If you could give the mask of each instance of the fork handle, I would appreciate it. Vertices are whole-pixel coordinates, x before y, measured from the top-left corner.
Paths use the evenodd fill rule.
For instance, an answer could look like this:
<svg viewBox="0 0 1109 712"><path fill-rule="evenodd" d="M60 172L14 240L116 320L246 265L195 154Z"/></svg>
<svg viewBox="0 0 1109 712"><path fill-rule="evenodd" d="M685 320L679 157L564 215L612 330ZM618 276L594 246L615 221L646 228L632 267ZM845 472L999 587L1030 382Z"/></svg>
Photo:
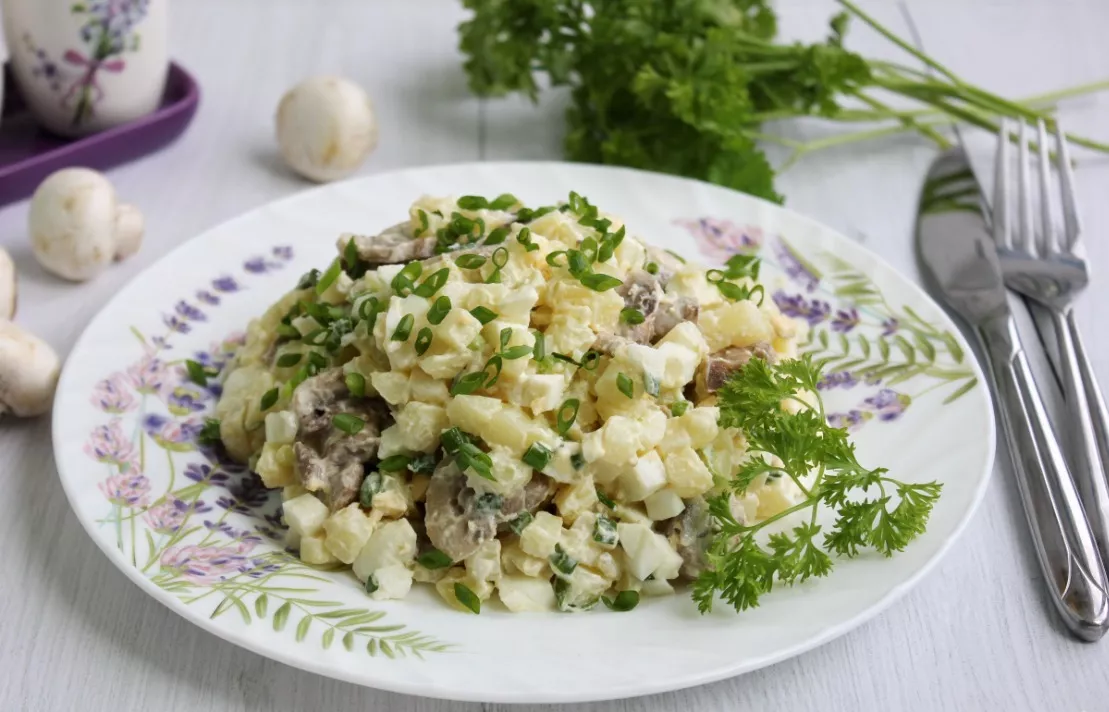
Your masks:
<svg viewBox="0 0 1109 712"><path fill-rule="evenodd" d="M1059 347L1060 370L1069 422L1067 442L1072 468L1090 524L1102 556L1103 566L1109 567L1109 482L1106 469L1109 462L1109 443L1105 402L1089 362L1072 309L1051 312Z"/></svg>
<svg viewBox="0 0 1109 712"><path fill-rule="evenodd" d="M1067 627L1077 638L1092 642L1101 638L1109 627L1109 589L1094 537L1082 509L1077 491L1026 359L1015 324L1010 316L994 319L980 326L978 334L988 354L988 363L996 385L1002 423L1009 447L1022 501L1031 529L1038 560L1054 604Z"/></svg>

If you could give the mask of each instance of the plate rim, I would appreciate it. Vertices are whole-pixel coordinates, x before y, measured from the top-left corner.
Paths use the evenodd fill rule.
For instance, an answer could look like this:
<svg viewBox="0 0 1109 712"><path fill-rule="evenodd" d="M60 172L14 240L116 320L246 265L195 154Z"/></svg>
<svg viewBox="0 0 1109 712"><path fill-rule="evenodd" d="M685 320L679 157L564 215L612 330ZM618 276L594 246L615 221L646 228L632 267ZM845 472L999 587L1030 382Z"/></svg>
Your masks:
<svg viewBox="0 0 1109 712"><path fill-rule="evenodd" d="M57 474L70 507L90 539L124 575L155 600L189 622L227 642L277 662L337 680L384 691L443 700L519 704L557 704L625 699L686 689L732 678L787 660L820 647L875 618L908 593L933 571L963 534L978 511L993 476L997 454L996 418L988 378L960 325L937 299L880 255L827 224L785 206L723 186L691 178L620 166L570 162L521 160L515 161L473 161L415 166L357 176L308 188L261 204L219 222L182 241L132 277L89 320L67 355L58 383L51 416L51 441ZM136 283L197 241L240 220L246 220L257 213L310 195L366 181L413 173L464 169L468 167L497 170L525 167L531 170L567 169L642 175L689 183L731 193L775 211L787 213L791 219L846 242L898 278L903 287L936 307L941 318L974 357L967 360L983 388L982 404L986 423L986 455L980 478L965 511L948 535L917 569L864 610L774 654L681 677L681 681L644 682L633 688L611 688L602 694L577 694L571 690L538 697L526 690L478 696L471 691L437 685L429 679L418 683L397 680L368 668L359 675L326 666L321 662L286 652L284 647L267 647L240 632L216 625L212 619L194 613L181 601L161 589L127 562L123 554L96 533L93 520L86 518L76 504L78 496L62 473L62 446L56 437L63 411L58 405L79 368L68 357L82 348L99 321L125 299Z"/></svg>

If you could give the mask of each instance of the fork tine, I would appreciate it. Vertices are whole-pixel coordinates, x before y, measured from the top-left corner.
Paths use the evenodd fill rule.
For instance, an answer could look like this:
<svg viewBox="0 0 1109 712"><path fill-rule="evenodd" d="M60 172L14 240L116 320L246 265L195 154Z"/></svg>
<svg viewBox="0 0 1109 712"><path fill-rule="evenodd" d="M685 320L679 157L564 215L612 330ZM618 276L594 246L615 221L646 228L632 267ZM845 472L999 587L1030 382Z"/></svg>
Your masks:
<svg viewBox="0 0 1109 712"><path fill-rule="evenodd" d="M1077 244L1081 228L1079 221L1076 195L1074 185L1074 176L1065 133L1057 118L1056 121L1056 134L1058 169L1060 177L1061 201L1064 224L1065 234L1061 249L1071 253Z"/></svg>
<svg viewBox="0 0 1109 712"><path fill-rule="evenodd" d="M995 156L995 174L992 219L994 240L999 248L1012 249L1012 204L1008 197L1011 183L1010 126L1008 119L1002 119L1000 123L997 152Z"/></svg>
<svg viewBox="0 0 1109 712"><path fill-rule="evenodd" d="M1052 165L1050 159L1048 147L1048 137L1043 119L1037 121L1037 131L1040 197L1040 219L1041 225L1039 238L1036 242L1036 248L1041 255L1050 255L1058 250L1058 242L1056 238L1053 217L1051 190L1052 184Z"/></svg>
<svg viewBox="0 0 1109 712"><path fill-rule="evenodd" d="M1032 192L1030 173L1030 156L1027 124L1022 118L1019 123L1018 199L1019 221L1019 229L1015 247L1031 254L1035 254L1033 219Z"/></svg>

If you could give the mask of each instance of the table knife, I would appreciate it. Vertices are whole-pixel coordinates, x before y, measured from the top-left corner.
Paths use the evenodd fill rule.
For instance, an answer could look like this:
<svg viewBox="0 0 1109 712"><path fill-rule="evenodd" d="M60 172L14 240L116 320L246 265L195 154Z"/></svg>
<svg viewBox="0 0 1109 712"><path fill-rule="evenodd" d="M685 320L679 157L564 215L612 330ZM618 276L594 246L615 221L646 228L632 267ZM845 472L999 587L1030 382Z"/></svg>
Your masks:
<svg viewBox="0 0 1109 712"><path fill-rule="evenodd" d="M965 152L957 147L940 155L930 168L922 194L918 218L918 244L923 262L940 297L971 326L986 355L997 405L1038 559L1054 605L1066 626L1077 638L1092 642L1100 639L1109 627L1109 587L1093 536L1083 511L1075 485L1030 370L1010 309L994 242L978 209L952 209L950 201L936 203L933 185L947 185L945 192L976 186Z"/></svg>

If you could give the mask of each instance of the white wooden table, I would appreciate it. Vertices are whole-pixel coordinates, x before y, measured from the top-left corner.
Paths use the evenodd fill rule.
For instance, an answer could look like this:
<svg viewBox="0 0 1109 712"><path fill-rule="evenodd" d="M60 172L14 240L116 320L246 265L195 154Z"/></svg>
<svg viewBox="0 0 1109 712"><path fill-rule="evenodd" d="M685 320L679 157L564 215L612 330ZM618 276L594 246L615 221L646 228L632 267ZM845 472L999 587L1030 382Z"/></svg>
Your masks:
<svg viewBox="0 0 1109 712"><path fill-rule="evenodd" d="M64 285L43 272L31 258L26 231L26 203L0 209L0 244L13 253L22 276L20 319L66 355L84 325L121 285L175 245L228 218L306 187L279 166L272 137L272 115L280 94L299 78L316 73L340 73L366 85L376 103L383 141L363 172L442 162L558 157L562 103L556 95L537 108L517 100L483 104L467 94L453 28L464 12L453 2L425 0L191 0L174 4L171 35L174 56L200 78L202 107L188 134L168 150L110 173L121 195L142 207L147 219L147 242L139 255L88 285ZM224 643L167 611L125 579L92 544L72 515L55 476L48 418L0 424L0 542L0 710L479 710L478 704L459 705L368 690L301 672ZM816 651L747 676L677 693L581 707L599 710L928 710L1101 710L1109 708L1109 644L1080 645L1060 633L1049 614L1010 473L1000 466L978 515L946 559L913 591L880 617ZM1101 0L909 0L908 5L874 0L864 6L903 35L909 12L931 53L975 82L1015 97L1088 81L1109 73L1109 4ZM920 141L906 137L808 157L780 180L788 204L864 242L909 275L917 274L910 238L917 188L934 150ZM1092 262L1109 272L1109 161L1099 158L1078 171ZM1109 331L1094 305L1109 298L1109 276L1081 304L1080 314L1101 380L1109 385ZM817 37L834 8L831 0L781 0L785 33ZM1065 112L1073 130L1109 138L1109 96L1070 102ZM868 54L893 54L880 39L856 26L850 45Z"/></svg>

